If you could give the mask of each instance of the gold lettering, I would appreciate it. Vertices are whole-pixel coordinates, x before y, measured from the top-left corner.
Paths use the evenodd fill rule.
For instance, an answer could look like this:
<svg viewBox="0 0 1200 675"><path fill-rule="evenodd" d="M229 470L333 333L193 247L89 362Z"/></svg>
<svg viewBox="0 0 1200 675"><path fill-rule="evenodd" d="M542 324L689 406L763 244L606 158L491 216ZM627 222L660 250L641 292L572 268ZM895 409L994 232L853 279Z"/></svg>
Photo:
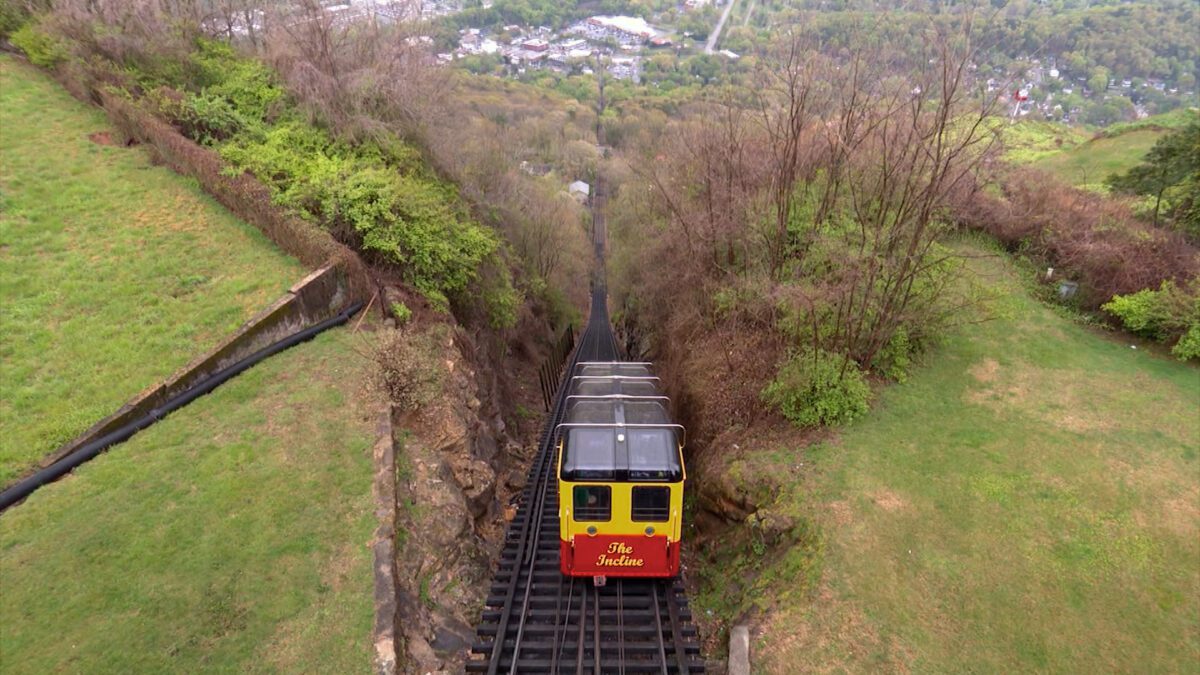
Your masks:
<svg viewBox="0 0 1200 675"><path fill-rule="evenodd" d="M632 558L627 555L623 554L618 557L612 557L607 554L599 554L596 565L599 567L644 567L644 559L638 558Z"/></svg>

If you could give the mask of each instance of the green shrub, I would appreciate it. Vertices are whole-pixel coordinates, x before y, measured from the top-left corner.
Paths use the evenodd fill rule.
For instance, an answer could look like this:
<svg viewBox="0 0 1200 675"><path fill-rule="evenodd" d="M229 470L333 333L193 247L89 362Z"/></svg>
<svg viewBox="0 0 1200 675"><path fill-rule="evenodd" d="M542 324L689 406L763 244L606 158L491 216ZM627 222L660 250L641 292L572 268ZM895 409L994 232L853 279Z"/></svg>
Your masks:
<svg viewBox="0 0 1200 675"><path fill-rule="evenodd" d="M487 281L483 295L483 300L491 326L496 329L512 328L517 324L518 312L524 300L522 294L513 286L510 272L502 260L494 259L490 265L495 271Z"/></svg>
<svg viewBox="0 0 1200 675"><path fill-rule="evenodd" d="M409 322L412 318L413 314L410 308L403 302L397 302L391 304L391 311L399 326L403 326Z"/></svg>
<svg viewBox="0 0 1200 675"><path fill-rule="evenodd" d="M763 390L761 396L765 402L779 409L786 418L801 428L838 424L850 421L867 412L870 390L857 364L843 356L825 351L809 349L792 355L779 369L774 380Z"/></svg>
<svg viewBox="0 0 1200 675"><path fill-rule="evenodd" d="M45 68L52 68L66 59L69 54L66 45L50 34L42 30L36 21L32 21L22 26L11 34L10 41L24 53L34 65Z"/></svg>
<svg viewBox="0 0 1200 675"><path fill-rule="evenodd" d="M1194 281L1191 287L1181 287L1168 280L1163 282L1158 290L1146 289L1127 295L1118 295L1102 306L1103 310L1118 318L1127 330L1175 347L1171 351L1182 360L1200 357L1200 283Z"/></svg>
<svg viewBox="0 0 1200 675"><path fill-rule="evenodd" d="M223 99L244 118L261 122L270 119L285 100L285 92L268 66L256 60L238 56L230 45L212 40L200 40L191 59L199 72L197 78L202 87L202 93L205 97Z"/></svg>
<svg viewBox="0 0 1200 675"><path fill-rule="evenodd" d="M22 26L29 19L29 13L23 3L16 0L0 0L0 38L5 38L9 37Z"/></svg>
<svg viewBox="0 0 1200 675"><path fill-rule="evenodd" d="M1181 360L1185 361L1193 359L1200 360L1200 321L1190 326L1188 330L1172 349L1172 354Z"/></svg>
<svg viewBox="0 0 1200 675"><path fill-rule="evenodd" d="M916 350L907 330L903 327L898 327L891 338L873 359L872 366L879 373L897 382L904 382L907 378L912 355Z"/></svg>
<svg viewBox="0 0 1200 675"><path fill-rule="evenodd" d="M1159 300L1159 293L1151 289L1145 289L1129 295L1117 295L1109 302L1103 305L1102 309L1119 318L1126 329L1143 336L1157 339L1161 337L1159 333L1161 323L1166 317L1162 312L1161 304Z"/></svg>
<svg viewBox="0 0 1200 675"><path fill-rule="evenodd" d="M241 135L221 148L221 153L236 171L247 170L274 189L276 202L342 237L355 237L365 251L374 252L401 267L407 280L439 309L447 310L450 297L462 293L476 276L479 265L500 245L494 232L472 220L461 203L454 187L436 180L397 172L376 155L360 156L354 148L305 123L294 121L279 125L258 136Z"/></svg>
<svg viewBox="0 0 1200 675"><path fill-rule="evenodd" d="M219 96L182 94L168 87L161 87L147 94L146 105L158 115L167 119L186 136L203 145L213 146L232 137L247 127L247 122L229 102Z"/></svg>

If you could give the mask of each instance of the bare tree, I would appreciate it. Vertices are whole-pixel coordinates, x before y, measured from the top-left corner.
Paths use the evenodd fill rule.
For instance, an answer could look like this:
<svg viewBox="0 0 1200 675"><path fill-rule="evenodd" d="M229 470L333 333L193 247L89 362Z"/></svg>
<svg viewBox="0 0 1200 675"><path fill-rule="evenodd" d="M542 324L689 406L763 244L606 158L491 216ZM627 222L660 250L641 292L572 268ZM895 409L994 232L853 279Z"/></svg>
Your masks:
<svg viewBox="0 0 1200 675"><path fill-rule="evenodd" d="M843 365L871 363L902 329L913 334L932 329L953 317L945 309L960 304L952 295L954 254L938 244L951 227L948 212L954 197L973 184L994 136L983 127L993 102L972 92L968 76L972 53L969 27L961 34L928 36L929 52L920 62L897 64L877 49L829 53L808 35L794 34L764 62L750 102L730 98L694 109L633 166L635 174L653 188L669 229L650 255L702 263L700 279L693 286L716 288L762 288L752 313L772 315L781 308L789 318L779 329L792 336L797 345L844 355ZM764 286L739 282L739 277L765 277ZM661 287L664 299L679 291ZM709 293L698 293L699 302L709 302Z"/></svg>
<svg viewBox="0 0 1200 675"><path fill-rule="evenodd" d="M425 125L436 124L449 84L449 73L435 67L428 49L410 32L412 28L402 24L384 28L371 16L351 16L331 11L317 0L299 0L295 4L275 9L269 16L265 44L267 57L282 75L290 90L314 117L321 118L335 132L355 136L389 132L419 139Z"/></svg>

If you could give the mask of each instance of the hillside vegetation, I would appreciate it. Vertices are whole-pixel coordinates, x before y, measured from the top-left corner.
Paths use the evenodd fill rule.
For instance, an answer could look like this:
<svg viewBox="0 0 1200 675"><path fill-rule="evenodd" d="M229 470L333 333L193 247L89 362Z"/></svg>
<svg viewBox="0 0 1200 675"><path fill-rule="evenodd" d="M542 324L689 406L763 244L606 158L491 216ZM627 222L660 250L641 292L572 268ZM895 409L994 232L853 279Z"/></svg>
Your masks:
<svg viewBox="0 0 1200 675"><path fill-rule="evenodd" d="M1036 671L1185 672L1200 660L1200 454L1200 371L1076 325L1032 298L1008 261L992 249L961 243L959 249L976 256L971 271L1003 291L999 319L957 330L907 382L884 389L869 416L810 448L784 440L730 452L728 472L752 494L762 495L757 522L793 518L799 537L773 548L722 549L705 566L703 593L696 602L730 616L754 607L757 662L764 672L913 671L1031 672Z"/></svg>
<svg viewBox="0 0 1200 675"><path fill-rule="evenodd" d="M46 75L7 56L0 56L0 291L0 331L4 334L0 365L0 484L7 484L35 462L115 410L129 398L177 370L272 301L305 273L302 267L273 247L258 231L229 214L194 185L165 168L152 166L145 151L110 144L116 136L102 114L74 100Z"/></svg>

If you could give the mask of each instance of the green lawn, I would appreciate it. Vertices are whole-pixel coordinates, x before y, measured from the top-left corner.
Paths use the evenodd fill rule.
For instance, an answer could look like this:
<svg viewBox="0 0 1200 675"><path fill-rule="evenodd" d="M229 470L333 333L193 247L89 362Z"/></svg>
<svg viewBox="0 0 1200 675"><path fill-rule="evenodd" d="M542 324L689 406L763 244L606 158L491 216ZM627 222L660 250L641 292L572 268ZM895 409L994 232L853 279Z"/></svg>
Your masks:
<svg viewBox="0 0 1200 675"><path fill-rule="evenodd" d="M1056 122L1022 119L1014 122L1005 117L993 117L988 119L988 128L997 134L1004 151L1003 155L1006 160L1019 164L1025 164L1056 155L1086 142L1090 135L1086 131L1077 127L1070 127Z"/></svg>
<svg viewBox="0 0 1200 675"><path fill-rule="evenodd" d="M233 217L192 183L165 168L152 166L144 149L98 144L88 139L92 133L111 131L102 113L75 100L47 76L7 56L0 56L0 299L0 485L8 483L42 457L120 407L129 398L183 366L264 307L305 273L297 263L280 252L256 230Z"/></svg>
<svg viewBox="0 0 1200 675"><path fill-rule="evenodd" d="M989 128L997 133L1007 161L1017 164L1028 165L1048 171L1068 184L1105 192L1104 179L1115 173L1122 173L1139 163L1155 142L1171 129L1182 128L1195 115L1195 111L1177 110L1134 122L1115 125L1104 130L1105 134L1096 134L1080 127L1070 127L1054 122L1024 119L1014 122L998 117L989 119Z"/></svg>
<svg viewBox="0 0 1200 675"><path fill-rule="evenodd" d="M339 328L266 361L74 472L72 476L44 488L0 518L0 656L4 673L320 672L349 673L370 671L372 604L371 536L374 523L372 492L373 407L361 399L366 362L356 354L363 339Z"/></svg>
<svg viewBox="0 0 1200 675"><path fill-rule="evenodd" d="M1047 155L1033 162L1032 166L1048 171L1069 184L1092 189L1104 190L1105 179L1115 173L1123 173L1138 164L1158 139L1167 132L1148 128L1127 131L1115 136L1096 138L1062 151Z"/></svg>
<svg viewBox="0 0 1200 675"><path fill-rule="evenodd" d="M763 630L754 655L762 672L1198 672L1200 661L1200 370L1071 323L1030 297L1006 260L998 256L973 262L981 275L1004 291L1004 318L967 328L936 350L906 383L886 387L869 416L839 431L836 439L803 451L781 446L746 454L734 474L776 477L778 501L766 510L816 525L821 535L757 561L761 579L739 607L758 606Z"/></svg>

